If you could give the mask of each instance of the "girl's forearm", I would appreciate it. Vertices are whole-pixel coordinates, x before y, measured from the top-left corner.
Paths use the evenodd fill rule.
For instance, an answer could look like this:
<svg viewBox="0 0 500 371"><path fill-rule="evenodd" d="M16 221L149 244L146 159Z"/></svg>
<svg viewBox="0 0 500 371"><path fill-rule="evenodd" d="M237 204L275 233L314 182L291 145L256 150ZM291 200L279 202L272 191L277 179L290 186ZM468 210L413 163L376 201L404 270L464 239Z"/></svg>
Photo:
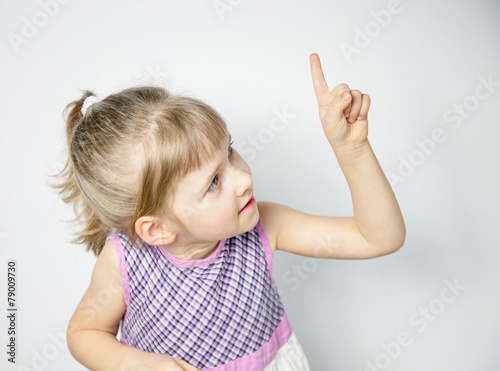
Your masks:
<svg viewBox="0 0 500 371"><path fill-rule="evenodd" d="M153 353L149 353L133 347L125 345L119 342L114 335L108 332L96 330L80 330L76 331L68 331L67 339L69 350L76 360L89 369L93 371L138 371L151 370L188 371L199 371L198 369L181 360L165 355Z"/></svg>
<svg viewBox="0 0 500 371"><path fill-rule="evenodd" d="M120 343L113 334L104 331L94 330L81 330L67 335L68 346L71 353L76 360L89 369L93 371L125 371L134 369L134 362L148 355L148 353L133 347Z"/></svg>
<svg viewBox="0 0 500 371"><path fill-rule="evenodd" d="M87 368L93 371L119 371L126 370L126 360L134 351L142 352L135 348L127 346L119 342L113 334L107 332L96 330L80 330L72 333L68 333L67 337L68 347L74 358Z"/></svg>
<svg viewBox="0 0 500 371"><path fill-rule="evenodd" d="M353 203L354 217L357 226L360 232L369 243L376 248L388 253L395 251L403 245L406 236L404 220L394 193L370 145L368 141L364 144L357 147L333 148L340 166L348 183Z"/></svg>

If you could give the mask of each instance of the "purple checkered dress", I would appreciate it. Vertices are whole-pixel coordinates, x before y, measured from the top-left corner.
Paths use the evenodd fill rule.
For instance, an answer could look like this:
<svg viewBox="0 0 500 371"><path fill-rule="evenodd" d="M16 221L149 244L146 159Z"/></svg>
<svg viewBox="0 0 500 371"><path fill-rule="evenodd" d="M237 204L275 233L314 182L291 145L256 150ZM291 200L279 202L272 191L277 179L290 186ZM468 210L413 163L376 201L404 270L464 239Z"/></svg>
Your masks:
<svg viewBox="0 0 500 371"><path fill-rule="evenodd" d="M145 351L169 355L183 360L200 369L223 370L261 370L266 366L289 337L292 331L272 277L272 254L260 220L255 228L247 232L220 242L215 252L207 259L188 261L178 260L159 247L144 244L140 249L133 248L125 233L119 233L111 236L118 253L124 289L124 296L127 309L121 323L121 342Z"/></svg>

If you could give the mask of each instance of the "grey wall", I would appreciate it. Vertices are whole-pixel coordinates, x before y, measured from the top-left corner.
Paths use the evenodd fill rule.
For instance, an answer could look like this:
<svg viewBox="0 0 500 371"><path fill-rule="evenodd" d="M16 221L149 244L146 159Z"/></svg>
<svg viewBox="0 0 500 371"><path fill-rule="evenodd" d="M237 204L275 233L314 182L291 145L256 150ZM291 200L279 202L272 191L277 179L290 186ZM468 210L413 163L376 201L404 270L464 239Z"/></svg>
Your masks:
<svg viewBox="0 0 500 371"><path fill-rule="evenodd" d="M348 187L322 131L310 77L308 57L313 51L319 53L331 89L341 81L372 96L369 139L395 190L407 223L406 245L394 255L365 261L319 261L277 252L274 275L294 327L308 355L313 370L495 371L500 365L500 288L499 177L500 29L500 3L496 1L406 0L396 1L243 1L239 0L175 1L70 1L42 0L0 3L1 90L0 191L0 344L7 344L7 260L17 260L17 358L19 370L83 370L67 351L63 334L70 317L87 286L95 258L81 247L70 244L72 228L62 220L72 217L72 212L46 184L46 178L64 163L63 107L84 89L93 89L103 96L134 84L154 83L201 98L216 108L226 119L239 148L249 162L254 175L256 199L283 203L312 214L352 215L352 207ZM279 112L288 114L281 131L273 131L270 122ZM14 370L2 345L1 370ZM257 150L250 138L257 138Z"/></svg>

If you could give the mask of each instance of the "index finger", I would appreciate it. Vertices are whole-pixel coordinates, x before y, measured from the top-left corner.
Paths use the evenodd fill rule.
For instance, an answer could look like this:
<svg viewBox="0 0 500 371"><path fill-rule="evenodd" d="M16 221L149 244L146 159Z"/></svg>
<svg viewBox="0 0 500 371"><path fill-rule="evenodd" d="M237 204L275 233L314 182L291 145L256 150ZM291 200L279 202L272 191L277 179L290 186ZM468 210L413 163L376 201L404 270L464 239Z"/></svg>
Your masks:
<svg viewBox="0 0 500 371"><path fill-rule="evenodd" d="M314 89L319 103L321 104L323 99L326 97L330 97L330 99L324 104L328 104L331 99L331 94L325 79L323 73L319 57L316 53L310 54L310 59L311 71Z"/></svg>

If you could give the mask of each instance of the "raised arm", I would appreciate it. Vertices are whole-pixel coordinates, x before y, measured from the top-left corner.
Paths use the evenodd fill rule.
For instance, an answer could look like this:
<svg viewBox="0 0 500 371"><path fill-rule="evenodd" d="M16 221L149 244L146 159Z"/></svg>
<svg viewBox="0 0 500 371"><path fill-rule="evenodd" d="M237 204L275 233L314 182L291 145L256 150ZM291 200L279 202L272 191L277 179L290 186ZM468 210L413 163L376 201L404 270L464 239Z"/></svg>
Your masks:
<svg viewBox="0 0 500 371"><path fill-rule="evenodd" d="M167 356L150 353L122 344L116 339L119 323L126 309L123 297L123 288L119 268L118 258L113 242L109 241L104 247L95 264L90 284L69 323L67 333L68 348L75 359L89 369L95 371L134 370L196 371L197 369L183 361Z"/></svg>
<svg viewBox="0 0 500 371"><path fill-rule="evenodd" d="M312 53L310 60L312 77L319 108L319 114L325 134L333 150L349 186L353 203L354 217L334 217L309 215L284 206L270 203L260 203L259 208L264 226L269 232L271 247L307 256L348 259L370 258L391 253L399 249L403 245L405 238L405 225L398 203L390 185L368 141L368 121L367 117L370 106L370 97L357 90L351 90L347 84L339 84L331 93L325 80L318 55Z"/></svg>

